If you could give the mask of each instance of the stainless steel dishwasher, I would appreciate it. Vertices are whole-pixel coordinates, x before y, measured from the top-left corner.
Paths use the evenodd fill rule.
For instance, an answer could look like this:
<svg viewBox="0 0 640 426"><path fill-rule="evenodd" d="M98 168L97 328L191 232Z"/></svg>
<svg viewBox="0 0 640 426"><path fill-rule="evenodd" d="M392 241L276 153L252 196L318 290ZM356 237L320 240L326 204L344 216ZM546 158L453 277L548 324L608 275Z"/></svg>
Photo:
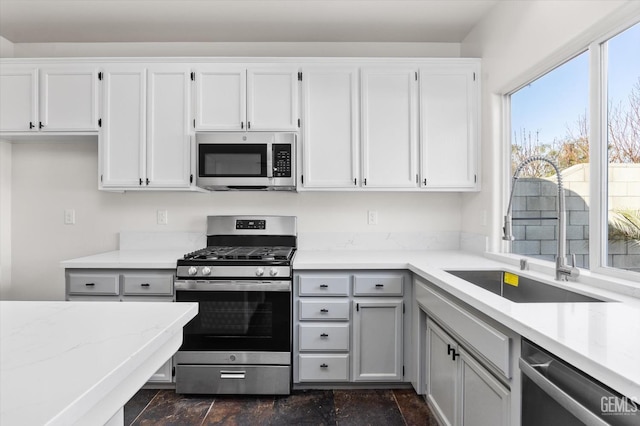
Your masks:
<svg viewBox="0 0 640 426"><path fill-rule="evenodd" d="M590 425L635 426L640 425L640 415L637 404L638 395L623 396L575 368L567 364L545 350L528 341L523 340L522 353L519 364L522 375L522 426L554 426Z"/></svg>

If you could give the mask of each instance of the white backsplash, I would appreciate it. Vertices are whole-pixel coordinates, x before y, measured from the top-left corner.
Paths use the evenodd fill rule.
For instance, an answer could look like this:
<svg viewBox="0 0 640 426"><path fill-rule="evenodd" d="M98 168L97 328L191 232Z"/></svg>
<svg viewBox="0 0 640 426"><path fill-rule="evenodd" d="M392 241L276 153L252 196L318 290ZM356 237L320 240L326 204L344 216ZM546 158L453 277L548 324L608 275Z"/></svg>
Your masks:
<svg viewBox="0 0 640 426"><path fill-rule="evenodd" d="M460 233L456 231L445 231L441 232L389 232L373 233L325 232L321 233L311 232L298 233L298 248L302 250L454 250L460 248Z"/></svg>
<svg viewBox="0 0 640 426"><path fill-rule="evenodd" d="M479 234L462 232L460 235L460 249L465 251L472 252L480 254L484 254L488 249L488 237L484 235Z"/></svg>
<svg viewBox="0 0 640 426"><path fill-rule="evenodd" d="M119 250L180 250L186 253L200 249L206 246L206 233L182 232L137 232L129 231L125 232L120 232Z"/></svg>

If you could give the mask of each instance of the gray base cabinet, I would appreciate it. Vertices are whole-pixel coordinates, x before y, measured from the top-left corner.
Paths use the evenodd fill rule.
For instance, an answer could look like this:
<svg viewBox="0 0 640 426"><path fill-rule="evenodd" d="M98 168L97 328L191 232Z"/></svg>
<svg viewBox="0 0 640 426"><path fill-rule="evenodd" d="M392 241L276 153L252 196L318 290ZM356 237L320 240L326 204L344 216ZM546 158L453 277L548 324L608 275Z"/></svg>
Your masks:
<svg viewBox="0 0 640 426"><path fill-rule="evenodd" d="M443 425L492 426L509 425L510 391L456 342L456 341L431 320L427 319L427 359L426 363L427 379L427 400Z"/></svg>
<svg viewBox="0 0 640 426"><path fill-rule="evenodd" d="M294 273L294 333L293 380L294 384L320 385L354 383L400 383L405 381L404 374L405 361L404 338L406 316L404 299L406 286L410 288L410 275L403 271L306 271Z"/></svg>
<svg viewBox="0 0 640 426"><path fill-rule="evenodd" d="M67 301L117 301L125 302L129 301L144 302L171 302L175 301L173 288L174 280L174 270L123 270L101 269L66 269L65 274L66 287L65 296ZM173 362L171 358L149 379L148 384L173 383Z"/></svg>

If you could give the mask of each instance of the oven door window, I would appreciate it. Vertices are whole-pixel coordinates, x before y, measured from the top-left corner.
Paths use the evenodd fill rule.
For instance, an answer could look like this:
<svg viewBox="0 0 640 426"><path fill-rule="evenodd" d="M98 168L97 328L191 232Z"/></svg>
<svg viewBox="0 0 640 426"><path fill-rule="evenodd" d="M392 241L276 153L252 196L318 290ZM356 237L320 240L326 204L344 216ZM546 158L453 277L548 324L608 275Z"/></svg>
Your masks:
<svg viewBox="0 0 640 426"><path fill-rule="evenodd" d="M179 302L198 302L200 311L184 328L183 346L179 350L206 351L236 350L284 352L290 351L290 323L291 307L290 292L258 291L178 291L175 298Z"/></svg>
<svg viewBox="0 0 640 426"><path fill-rule="evenodd" d="M201 177L267 177L267 144L202 144L198 146L199 152L199 173Z"/></svg>

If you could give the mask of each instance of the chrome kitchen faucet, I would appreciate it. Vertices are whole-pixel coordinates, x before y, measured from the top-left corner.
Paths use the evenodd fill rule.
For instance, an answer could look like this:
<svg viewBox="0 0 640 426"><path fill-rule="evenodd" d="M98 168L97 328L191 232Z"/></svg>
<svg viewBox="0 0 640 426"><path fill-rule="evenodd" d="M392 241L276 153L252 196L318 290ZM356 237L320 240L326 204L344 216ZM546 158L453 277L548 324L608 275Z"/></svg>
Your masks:
<svg viewBox="0 0 640 426"><path fill-rule="evenodd" d="M575 266L576 262L575 255L572 255L572 264L569 266L566 262L566 221L565 200L562 179L559 168L555 162L547 158L540 156L532 156L522 161L518 166L513 176L511 189L507 211L504 217L503 236L503 240L512 241L515 239L512 234L512 219L511 214L513 197L516 184L519 175L522 169L528 164L537 161L541 161L549 163L554 169L556 173L558 192L557 217L558 228L555 279L566 281L570 277L577 277L580 271Z"/></svg>

